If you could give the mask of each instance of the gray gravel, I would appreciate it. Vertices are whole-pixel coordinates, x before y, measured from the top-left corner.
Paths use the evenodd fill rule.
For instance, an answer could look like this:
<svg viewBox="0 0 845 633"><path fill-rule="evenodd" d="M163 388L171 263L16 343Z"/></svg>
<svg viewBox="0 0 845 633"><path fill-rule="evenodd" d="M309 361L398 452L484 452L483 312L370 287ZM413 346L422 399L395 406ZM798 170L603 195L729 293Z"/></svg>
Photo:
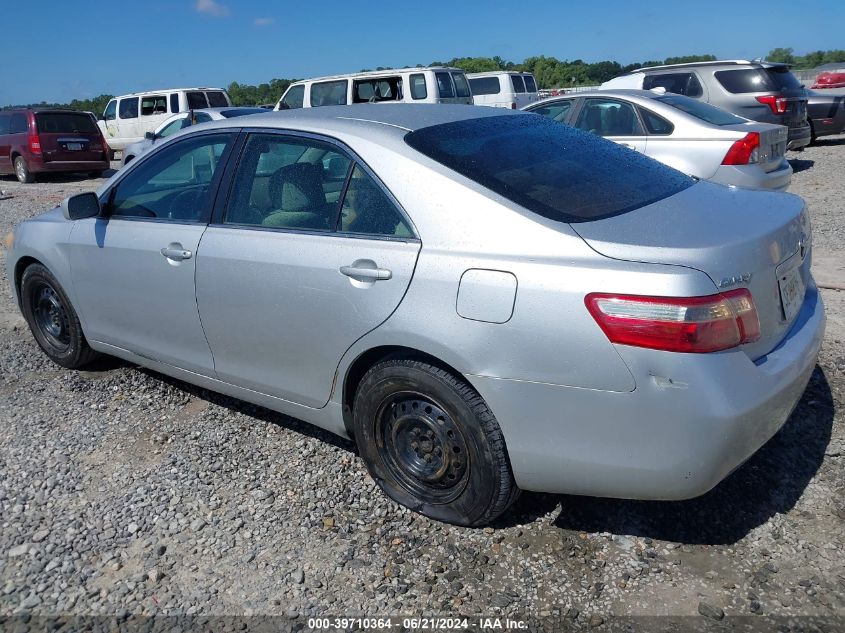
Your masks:
<svg viewBox="0 0 845 633"><path fill-rule="evenodd" d="M435 523L394 505L380 493L350 444L307 424L115 361L106 361L86 372L67 371L53 365L36 348L3 283L0 306L0 614L277 614L301 623L310 615L473 613L555 616L598 628L612 615L684 615L713 622L736 615L843 615L845 611L845 501L843 403L845 396L845 293L824 292L831 320L819 365L804 397L784 429L732 476L706 496L688 502L658 503L528 494L494 528L466 529ZM836 137L795 156L794 190L811 202L817 251L836 253L845 234L845 137ZM0 188L14 198L0 201L0 231L75 192L92 188L99 182L68 177L28 186L0 178Z"/></svg>

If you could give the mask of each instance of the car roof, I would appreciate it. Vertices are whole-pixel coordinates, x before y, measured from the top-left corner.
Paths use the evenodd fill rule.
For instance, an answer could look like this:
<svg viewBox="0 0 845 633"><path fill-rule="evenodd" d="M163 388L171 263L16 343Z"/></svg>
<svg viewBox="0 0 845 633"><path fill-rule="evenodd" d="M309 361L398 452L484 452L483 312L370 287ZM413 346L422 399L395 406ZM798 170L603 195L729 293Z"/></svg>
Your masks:
<svg viewBox="0 0 845 633"><path fill-rule="evenodd" d="M533 75L533 73L529 71L498 70L500 71L489 71L474 73L467 73L467 77L474 78L486 77L490 76L509 75Z"/></svg>
<svg viewBox="0 0 845 633"><path fill-rule="evenodd" d="M249 116L248 121L241 117L204 124L206 130L211 127L262 128L290 129L318 133L332 133L359 135L363 132L370 138L379 136L394 138L404 135L408 132L442 124L471 119L499 116L518 116L522 113L505 109L466 105L438 104L357 104L341 106L326 106L278 111L267 111Z"/></svg>
<svg viewBox="0 0 845 633"><path fill-rule="evenodd" d="M113 97L112 100L130 97L172 92L191 91L204 91L209 90L225 92L225 89L217 87L190 87L188 88L166 88L129 93Z"/></svg>
<svg viewBox="0 0 845 633"><path fill-rule="evenodd" d="M621 76L630 75L647 71L680 69L707 66L739 66L743 65L750 66L757 66L766 68L777 67L790 67L790 65L776 62L769 62L762 60L719 60L715 61L704 61L675 64L650 66L638 68L622 74Z"/></svg>
<svg viewBox="0 0 845 633"><path fill-rule="evenodd" d="M624 97L633 99L652 100L667 94L672 94L665 92L656 92L652 90L626 89L600 89L559 95L550 97L537 101L531 103L523 109L533 109L539 105L546 103L551 103L583 97Z"/></svg>
<svg viewBox="0 0 845 633"><path fill-rule="evenodd" d="M303 79L295 81L291 85L309 82L336 80L355 78L365 78L397 75L397 73L406 72L441 71L451 71L466 72L459 68L444 66L430 66L426 67L418 67L398 68L370 71L366 71L355 73L349 73Z"/></svg>

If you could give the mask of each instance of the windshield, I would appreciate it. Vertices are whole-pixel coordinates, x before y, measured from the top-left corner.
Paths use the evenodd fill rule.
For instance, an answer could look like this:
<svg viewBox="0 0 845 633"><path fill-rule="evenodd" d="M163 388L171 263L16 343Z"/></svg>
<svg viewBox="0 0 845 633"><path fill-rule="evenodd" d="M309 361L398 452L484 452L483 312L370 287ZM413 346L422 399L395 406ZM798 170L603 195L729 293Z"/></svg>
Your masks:
<svg viewBox="0 0 845 633"><path fill-rule="evenodd" d="M547 218L570 223L590 221L621 214L670 196L694 184L694 180L660 163L612 142L541 117L527 114L476 118L428 127L406 134L405 141L414 149L511 201Z"/></svg>
<svg viewBox="0 0 845 633"><path fill-rule="evenodd" d="M694 117L717 126L741 124L747 122L747 120L714 106L695 99L680 95L672 94L667 94L654 99L660 102L665 103Z"/></svg>

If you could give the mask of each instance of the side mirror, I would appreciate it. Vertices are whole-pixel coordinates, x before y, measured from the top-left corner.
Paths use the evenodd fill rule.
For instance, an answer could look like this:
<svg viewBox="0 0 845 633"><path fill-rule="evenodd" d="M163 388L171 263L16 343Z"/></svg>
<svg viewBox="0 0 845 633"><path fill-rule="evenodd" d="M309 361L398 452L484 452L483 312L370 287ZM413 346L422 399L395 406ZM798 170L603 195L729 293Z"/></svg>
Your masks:
<svg viewBox="0 0 845 633"><path fill-rule="evenodd" d="M62 201L61 206L64 217L69 220L76 220L99 216L101 211L101 206L97 195L93 192L85 192L67 198Z"/></svg>
<svg viewBox="0 0 845 633"><path fill-rule="evenodd" d="M145 134L145 139L152 141L154 141L156 137L154 132L147 131Z"/></svg>

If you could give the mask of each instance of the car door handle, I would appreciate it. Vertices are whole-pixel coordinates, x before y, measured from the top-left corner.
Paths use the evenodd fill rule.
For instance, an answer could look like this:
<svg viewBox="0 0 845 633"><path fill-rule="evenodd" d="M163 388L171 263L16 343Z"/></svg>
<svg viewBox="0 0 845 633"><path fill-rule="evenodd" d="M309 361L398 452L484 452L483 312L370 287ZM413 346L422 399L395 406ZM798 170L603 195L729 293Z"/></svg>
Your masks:
<svg viewBox="0 0 845 633"><path fill-rule="evenodd" d="M161 254L167 259L175 261L180 261L192 258L192 252L184 249L179 244L171 244L171 245L160 250Z"/></svg>
<svg viewBox="0 0 845 633"><path fill-rule="evenodd" d="M377 280L388 280L392 278L392 273L390 270L378 268L371 268L352 265L350 266L341 266L339 270L343 274L349 277L376 281Z"/></svg>

